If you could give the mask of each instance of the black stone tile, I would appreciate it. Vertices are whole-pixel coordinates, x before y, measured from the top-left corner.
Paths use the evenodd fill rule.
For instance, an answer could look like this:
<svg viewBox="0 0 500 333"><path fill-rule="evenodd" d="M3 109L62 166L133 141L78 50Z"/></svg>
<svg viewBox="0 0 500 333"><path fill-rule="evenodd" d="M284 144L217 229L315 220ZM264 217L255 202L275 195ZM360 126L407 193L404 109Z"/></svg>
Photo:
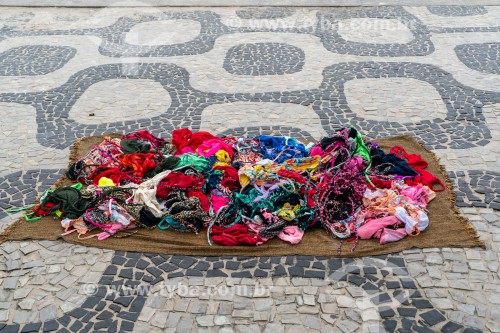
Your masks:
<svg viewBox="0 0 500 333"><path fill-rule="evenodd" d="M73 332L78 332L83 326L83 325L80 321L76 320L69 328L70 331Z"/></svg>
<svg viewBox="0 0 500 333"><path fill-rule="evenodd" d="M288 271L290 275L290 276L295 277L304 277L304 271L303 267L290 267L289 266Z"/></svg>
<svg viewBox="0 0 500 333"><path fill-rule="evenodd" d="M117 332L118 330L118 320L114 320L109 327L108 326L107 332Z"/></svg>
<svg viewBox="0 0 500 333"><path fill-rule="evenodd" d="M293 256L286 256L285 264L290 266L294 264L295 261L295 257Z"/></svg>
<svg viewBox="0 0 500 333"><path fill-rule="evenodd" d="M450 321L444 325L441 329L441 332L446 333L452 333L457 331L463 328L463 326L458 324L451 321Z"/></svg>
<svg viewBox="0 0 500 333"><path fill-rule="evenodd" d="M206 276L209 277L228 277L226 273L222 272L223 271L216 269L212 269L214 270L208 270Z"/></svg>
<svg viewBox="0 0 500 333"><path fill-rule="evenodd" d="M122 332L126 332L133 331L134 327L134 323L132 322L127 321L123 320L124 321L121 321L120 331Z"/></svg>
<svg viewBox="0 0 500 333"><path fill-rule="evenodd" d="M261 269L266 270L270 270L272 268L272 264L270 263L259 263L258 266Z"/></svg>
<svg viewBox="0 0 500 333"><path fill-rule="evenodd" d="M139 252L134 252L128 251L123 254L128 258L135 259L137 260L140 259L143 255L143 253Z"/></svg>
<svg viewBox="0 0 500 333"><path fill-rule="evenodd" d="M313 262L312 268L316 269L325 270L325 266L322 262L316 261L317 262Z"/></svg>
<svg viewBox="0 0 500 333"><path fill-rule="evenodd" d="M178 269L178 267L169 263L164 263L159 266L160 269L166 272L171 272L177 269Z"/></svg>
<svg viewBox="0 0 500 333"><path fill-rule="evenodd" d="M71 333L69 330L64 327L60 328L56 331L59 333Z"/></svg>
<svg viewBox="0 0 500 333"><path fill-rule="evenodd" d="M395 332L398 322L394 320L384 320L383 323L384 327L387 331L387 332L391 333Z"/></svg>
<svg viewBox="0 0 500 333"><path fill-rule="evenodd" d="M366 278L363 277L358 275L348 275L347 280L348 281L356 285L356 286L360 286L364 283L366 282Z"/></svg>
<svg viewBox="0 0 500 333"><path fill-rule="evenodd" d="M149 262L143 259L139 259L141 260L138 260L136 264L136 268L143 270L144 269L148 267L149 266Z"/></svg>
<svg viewBox="0 0 500 333"><path fill-rule="evenodd" d="M389 265L396 265L398 267L405 267L405 262L403 258L401 257L388 257L387 260Z"/></svg>
<svg viewBox="0 0 500 333"><path fill-rule="evenodd" d="M155 266L159 266L166 262L166 259L160 256L155 256L157 257L152 257L151 260L154 264ZM181 261L179 260L178 260L177 263Z"/></svg>
<svg viewBox="0 0 500 333"><path fill-rule="evenodd" d="M97 315L96 318L98 320L104 320L109 319L113 317L113 313L109 311L106 310Z"/></svg>
<svg viewBox="0 0 500 333"><path fill-rule="evenodd" d="M123 311L116 315L120 318L130 321L135 322L139 316L141 314L138 312L133 312Z"/></svg>
<svg viewBox="0 0 500 333"><path fill-rule="evenodd" d="M114 311L115 313L119 313L120 312L122 308L119 305L115 304L109 304L108 309Z"/></svg>
<svg viewBox="0 0 500 333"><path fill-rule="evenodd" d="M416 286L414 281L409 279L401 279L401 285L406 289L417 289L417 286Z"/></svg>
<svg viewBox="0 0 500 333"><path fill-rule="evenodd" d="M415 325L411 328L415 331L421 333L434 333L437 332L425 326Z"/></svg>
<svg viewBox="0 0 500 333"><path fill-rule="evenodd" d="M186 269L190 267L196 263L198 261L194 258L190 257L185 257L179 264L178 266L181 268Z"/></svg>
<svg viewBox="0 0 500 333"><path fill-rule="evenodd" d="M316 270L305 270L304 275L305 278L315 278L322 279L325 277L325 273L324 271Z"/></svg>
<svg viewBox="0 0 500 333"><path fill-rule="evenodd" d="M22 333L33 332L38 332L40 329L42 325L42 323L38 322L40 323L32 323L24 325L21 331Z"/></svg>
<svg viewBox="0 0 500 333"><path fill-rule="evenodd" d="M81 307L82 308L86 308L91 309L95 307L98 303L100 300L100 298L98 297L88 297L84 302ZM69 314L74 317L76 316L74 314L76 309L74 310L72 310ZM76 313L81 313L85 310L81 309L80 308L80 312L77 311ZM77 317L75 318L79 318L81 317Z"/></svg>
<svg viewBox="0 0 500 333"><path fill-rule="evenodd" d="M224 262L222 261L217 262L213 263L212 268L215 269L223 269L224 267Z"/></svg>
<svg viewBox="0 0 500 333"><path fill-rule="evenodd" d="M364 277L368 280L372 282L379 282L380 280L380 278L374 275L370 274L366 274Z"/></svg>
<svg viewBox="0 0 500 333"><path fill-rule="evenodd" d="M386 287L389 289L396 289L401 287L399 282L397 281L387 281L386 283Z"/></svg>
<svg viewBox="0 0 500 333"><path fill-rule="evenodd" d="M471 328L467 328L461 333L482 333L484 332L478 329Z"/></svg>
<svg viewBox="0 0 500 333"><path fill-rule="evenodd" d="M274 269L272 273L273 276L283 276L287 275L287 273L285 269L282 265L277 265Z"/></svg>
<svg viewBox="0 0 500 333"><path fill-rule="evenodd" d="M425 299L412 299L412 302L416 308L420 309L425 308L433 308L432 304L429 301Z"/></svg>
<svg viewBox="0 0 500 333"><path fill-rule="evenodd" d="M142 279L143 281L147 283L150 283L155 279L153 278L152 277L148 275L144 275Z"/></svg>
<svg viewBox="0 0 500 333"><path fill-rule="evenodd" d="M89 322L89 324L88 322L80 332L86 333L89 332L92 328L94 324L93 322Z"/></svg>
<svg viewBox="0 0 500 333"><path fill-rule="evenodd" d="M182 272L177 272L169 273L168 276L169 279L180 277L183 277L185 274L181 271Z"/></svg>
<svg viewBox="0 0 500 333"><path fill-rule="evenodd" d="M120 256L116 255L112 258L112 264L120 266L124 264L126 261L126 259Z"/></svg>
<svg viewBox="0 0 500 333"><path fill-rule="evenodd" d="M100 301L96 307L93 309L98 312L104 309L107 303L104 301Z"/></svg>
<svg viewBox="0 0 500 333"><path fill-rule="evenodd" d="M129 259L124 265L124 267L135 267L138 261L137 259Z"/></svg>
<svg viewBox="0 0 500 333"><path fill-rule="evenodd" d="M386 293L383 293L381 294L371 298L372 303L376 305L389 302L392 300L390 296Z"/></svg>
<svg viewBox="0 0 500 333"><path fill-rule="evenodd" d="M406 317L415 317L416 313L417 313L417 309L416 308L412 308L398 307L398 309L397 310L400 315Z"/></svg>
<svg viewBox="0 0 500 333"><path fill-rule="evenodd" d="M240 266L240 262L236 261L227 261L225 264L225 268L231 270L237 270L239 267Z"/></svg>
<svg viewBox="0 0 500 333"><path fill-rule="evenodd" d="M140 312L142 309L145 303L146 299L146 297L140 296L136 296L132 302L131 302L129 310L131 312Z"/></svg>
<svg viewBox="0 0 500 333"><path fill-rule="evenodd" d="M96 312L92 311L93 312L89 312L83 317L81 319L82 322L87 323L92 319L93 319L96 314Z"/></svg>
<svg viewBox="0 0 500 333"><path fill-rule="evenodd" d="M415 321L414 320L410 320L406 318L403 318L401 322L402 329L403 328L408 329L408 330L412 328L412 327L415 323Z"/></svg>
<svg viewBox="0 0 500 333"><path fill-rule="evenodd" d="M368 274L377 274L377 270L376 267L363 267L363 271L365 275Z"/></svg>
<svg viewBox="0 0 500 333"><path fill-rule="evenodd" d="M279 256L271 256L270 259L271 264L279 264L281 261L281 257Z"/></svg>
<svg viewBox="0 0 500 333"><path fill-rule="evenodd" d="M231 273L231 277L236 278L251 278L253 277L250 271L241 271L237 272L233 272Z"/></svg>
<svg viewBox="0 0 500 333"><path fill-rule="evenodd" d="M242 263L242 268L245 268L246 269L255 267L257 264L257 260L249 260L249 261Z"/></svg>
<svg viewBox="0 0 500 333"><path fill-rule="evenodd" d="M72 319L69 315L65 314L57 320L62 326L67 327L71 321Z"/></svg>
<svg viewBox="0 0 500 333"><path fill-rule="evenodd" d="M439 312L440 311L434 309L424 313L420 314L420 315L425 321L425 322L431 326L433 326L447 319Z"/></svg>
<svg viewBox="0 0 500 333"><path fill-rule="evenodd" d="M50 332L58 330L59 326L59 323L55 320L50 320L45 322L44 321L43 328L43 332Z"/></svg>
<svg viewBox="0 0 500 333"><path fill-rule="evenodd" d="M129 297L122 296L122 297L115 298L113 302L121 305L125 307L128 307L132 301L133 301L134 297L128 296Z"/></svg>
<svg viewBox="0 0 500 333"><path fill-rule="evenodd" d="M118 276L122 278L131 279L133 278L133 269L131 268L124 268L126 269L121 269L121 270Z"/></svg>
<svg viewBox="0 0 500 333"><path fill-rule="evenodd" d="M104 272L103 275L115 275L117 272L117 267L113 265L111 265L107 267Z"/></svg>
<svg viewBox="0 0 500 333"><path fill-rule="evenodd" d="M295 265L299 267L309 268L310 264L310 262L305 260L297 260L296 264Z"/></svg>
<svg viewBox="0 0 500 333"><path fill-rule="evenodd" d="M100 280L99 283L99 284L104 285L111 285L114 280L114 276L109 276L103 275Z"/></svg>
<svg viewBox="0 0 500 333"><path fill-rule="evenodd" d="M95 330L106 329L111 325L113 321L110 319L101 321L95 323L94 328Z"/></svg>
<svg viewBox="0 0 500 333"><path fill-rule="evenodd" d="M254 276L258 278L263 278L268 277L268 272L260 269L256 269L254 272Z"/></svg>
<svg viewBox="0 0 500 333"><path fill-rule="evenodd" d="M379 287L374 284L370 282L366 282L362 287L367 293L376 292L379 290Z"/></svg>
<svg viewBox="0 0 500 333"><path fill-rule="evenodd" d="M392 308L388 307L380 307L379 310L380 315L382 318L393 317L395 314L394 310Z"/></svg>
<svg viewBox="0 0 500 333"><path fill-rule="evenodd" d="M156 278L162 274L162 271L159 269L155 267L149 267L145 270L154 276Z"/></svg>
<svg viewBox="0 0 500 333"><path fill-rule="evenodd" d="M186 272L186 276L195 276L202 277L203 275L203 273L202 272L195 269L187 269Z"/></svg>
<svg viewBox="0 0 500 333"><path fill-rule="evenodd" d="M197 263L194 268L195 269L199 271L207 271L210 267L210 266L207 262L201 261Z"/></svg>
<svg viewBox="0 0 500 333"><path fill-rule="evenodd" d="M8 325L5 325L0 331L2 333L15 333L19 332L20 325L18 324L12 324Z"/></svg>

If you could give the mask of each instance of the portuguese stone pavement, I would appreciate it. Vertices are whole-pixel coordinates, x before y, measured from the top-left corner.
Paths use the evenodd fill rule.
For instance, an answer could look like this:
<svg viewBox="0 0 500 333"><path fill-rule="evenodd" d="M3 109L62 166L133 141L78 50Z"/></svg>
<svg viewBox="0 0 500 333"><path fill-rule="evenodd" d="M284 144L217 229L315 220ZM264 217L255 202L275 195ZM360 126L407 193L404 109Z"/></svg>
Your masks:
<svg viewBox="0 0 500 333"><path fill-rule="evenodd" d="M326 257L295 256L273 257L195 257L101 250L51 241L6 242L0 246L0 332L73 331L206 332L500 332L500 7L466 6L327 8L159 8L125 9L1 8L0 18L0 231L20 216L3 210L30 204L64 172L71 143L81 136L146 128L167 137L173 128L187 127L220 133L293 135L305 139L317 139L344 125L355 125L372 138L410 133L440 157L454 183L458 206L486 244L486 249L415 249L389 255L345 260Z"/></svg>

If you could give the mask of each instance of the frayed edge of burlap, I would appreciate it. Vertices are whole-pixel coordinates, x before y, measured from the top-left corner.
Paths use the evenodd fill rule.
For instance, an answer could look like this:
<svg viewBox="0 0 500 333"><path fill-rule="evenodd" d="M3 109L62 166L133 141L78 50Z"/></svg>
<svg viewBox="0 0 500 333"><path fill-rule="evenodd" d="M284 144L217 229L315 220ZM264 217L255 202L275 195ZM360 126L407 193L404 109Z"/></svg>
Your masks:
<svg viewBox="0 0 500 333"><path fill-rule="evenodd" d="M123 135L116 133L110 133L112 134L107 134L88 137L78 138L70 145L69 152L68 164L67 169L82 157L77 154L80 147L86 140L94 140L95 137L102 137L103 141L106 136L114 137L120 137ZM0 235L0 244L1 244L13 238L11 236L20 225L21 224L28 223L23 216L8 226ZM67 183L71 181L66 177L66 174L63 174L54 184L49 187L52 189L56 189L63 186L67 185ZM37 196L35 201L37 204L42 194ZM33 210L28 210L24 213L27 214ZM31 223L37 223L35 221Z"/></svg>
<svg viewBox="0 0 500 333"><path fill-rule="evenodd" d="M1 244L9 240L10 239L9 235L10 236L14 229L16 229L18 224L24 222L24 218L21 217L21 218L17 220L8 226L0 235L0 244Z"/></svg>
<svg viewBox="0 0 500 333"><path fill-rule="evenodd" d="M441 159L433 152L428 149L425 145L417 141L415 137L408 135L408 136L417 143L427 152L432 156L432 158L439 168L444 177L444 182L449 191L444 191L449 193L447 200L453 213L455 218L460 222L463 227L467 232L472 239L475 247L476 246L486 250L486 245L480 238L473 226L469 223L468 219L461 215L456 204L456 195L453 184L450 179L446 170L445 166L441 163ZM439 195L443 193L441 192L436 194Z"/></svg>

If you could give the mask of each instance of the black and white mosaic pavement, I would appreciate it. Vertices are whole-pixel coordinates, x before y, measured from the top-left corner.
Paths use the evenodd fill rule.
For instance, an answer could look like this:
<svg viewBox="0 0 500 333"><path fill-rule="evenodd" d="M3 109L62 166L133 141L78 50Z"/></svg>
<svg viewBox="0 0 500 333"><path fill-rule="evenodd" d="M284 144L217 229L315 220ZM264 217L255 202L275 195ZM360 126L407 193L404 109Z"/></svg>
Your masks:
<svg viewBox="0 0 500 333"><path fill-rule="evenodd" d="M29 45L14 48L0 53L0 76L31 76L48 74L61 68L76 54L76 49L70 47L66 47L42 45Z"/></svg>
<svg viewBox="0 0 500 333"><path fill-rule="evenodd" d="M103 39L103 43L98 50L104 55L115 57L128 57L132 56L141 57L164 57L201 54L212 49L214 41L217 37L230 31L230 29L221 23L218 15L212 12L206 11L184 12L183 13L169 12L165 12L157 14L141 16L138 18L121 18L113 25L105 29L96 29L94 33ZM149 45L135 45L127 43L125 41L123 32L129 31L133 26L139 23L166 20L174 20L178 19L192 20L198 22L201 27L199 35L193 40L180 44L147 46Z"/></svg>
<svg viewBox="0 0 500 333"><path fill-rule="evenodd" d="M478 32L499 32L500 30L500 24L499 26L479 27L457 27L435 28L431 28L430 31L434 33L457 33Z"/></svg>
<svg viewBox="0 0 500 333"><path fill-rule="evenodd" d="M221 133L221 135L232 135L238 137L246 136L251 137L255 137L259 135L273 135L294 137L298 139L307 142L315 141L309 132L303 130L298 127L278 126L249 126L245 127L232 128Z"/></svg>
<svg viewBox="0 0 500 333"><path fill-rule="evenodd" d="M236 15L243 19L275 19L284 18L290 16L294 13L294 9L283 7L273 7L269 8L253 8L238 10L236 10Z"/></svg>
<svg viewBox="0 0 500 333"><path fill-rule="evenodd" d="M375 8L351 9L330 11L326 10L317 12L317 22L315 26L309 27L302 27L298 24L243 27L225 25L218 14L208 11L176 12L162 12L153 14L119 18L116 23L104 28L73 29L63 30L18 31L6 25L0 33L0 38L7 37L57 35L89 35L99 37L103 40L98 50L104 55L114 57L166 57L202 54L212 49L215 41L220 36L232 33L257 31L262 32L268 31L302 33L310 34L320 37L325 49L336 53L369 56L422 56L432 53L434 49L428 29L421 21L402 7L373 7ZM346 20L356 18L374 18L382 20L395 19L410 30L414 38L408 43L383 44L351 42L342 38L339 33L339 23ZM188 42L169 45L136 45L125 42L125 35L131 28L140 23L167 20L181 20L179 19L197 21L201 26L200 33L196 38ZM273 12L279 12L280 8L273 8Z"/></svg>
<svg viewBox="0 0 500 333"><path fill-rule="evenodd" d="M455 51L459 59L468 67L474 70L490 74L495 74L500 75L500 43L486 43L482 44L466 44L460 45L455 48Z"/></svg>
<svg viewBox="0 0 500 333"><path fill-rule="evenodd" d="M500 92L494 84L490 90L476 89L473 82L463 82L450 73L457 69L427 64L435 49L430 34L499 32L500 26L446 26L428 28L419 17L402 7L313 9L316 20L310 27L285 26L229 26L222 18L230 15L223 10L160 10L149 13L119 15L115 22L103 27L86 26L64 30L30 29L22 28L37 16L29 11L0 18L0 43L15 41L17 37L33 36L33 44L6 48L0 55L0 77L27 82L22 90L6 84L0 87L0 106L27 105L34 107L37 128L36 140L42 149L64 149L78 137L113 132L124 132L147 128L157 135L168 136L173 128L189 127L195 130L202 128L202 114L207 107L242 102L302 106L319 118L318 126L328 134L343 126L353 125L377 137L411 134L430 149L448 149L460 156L461 149L490 148L493 155L498 139L482 109L500 103ZM497 289L496 247L492 247L487 254L440 250L433 252L416 251L361 259L338 259L303 256L268 257L188 257L115 251L110 263L106 263L95 294L87 297L83 304L59 317L44 321L0 321L0 332L58 331L62 332L127 331L143 331L141 313L156 301L143 295L107 294L107 286L120 285L149 287L177 279L221 279L275 280L282 278L299 282L328 281L326 285L345 283L352 299L365 298L374 307L386 332L483 332L494 316L493 310L486 312L481 302L461 294L481 282L492 297ZM382 121L369 120L364 113L354 112L345 92L345 84L353 80L383 79L417 80L432 85L446 109L446 116L423 115L424 120L401 121L400 116ZM137 82L148 80L159 83L171 99L160 115L125 121L111 116L103 121L82 124L72 118L71 112L78 101L91 105L100 96L84 96L85 92L96 83L117 81ZM455 187L457 207L484 209L493 222L500 210L500 175L490 163L484 170L448 170ZM3 210L30 204L63 174L63 169L25 169L21 167L18 172L0 175L0 218L7 216ZM414 37L407 43L354 42L342 37L339 26L344 21L354 19L398 20ZM155 45L137 45L127 42L127 34L140 24L186 19L199 25L200 31L193 40ZM237 33L241 36L247 32L281 33L315 38L336 59L324 67L319 77L312 77L305 68L319 59L305 57L308 41L289 43L239 39L226 43L224 50L215 49L219 38ZM238 85L239 92L213 92L200 89L192 69L204 66L204 62L217 63L219 72L204 73L206 76L229 75L227 78L247 76L253 80L276 79L275 89L259 90L259 86ZM461 62L473 71L488 74L498 74L498 43L461 44L454 49ZM36 37L85 36L101 38L98 45L91 38L85 47L95 48L96 59L83 59L79 70L65 71L67 63L82 51L65 45L51 46L38 43ZM302 128L302 119L280 126L257 123L224 130L223 134L246 135L268 134L294 136L307 141L312 140L312 135ZM292 20L298 10L289 8L249 8L231 11L240 20ZM446 17L481 16L488 12L483 6L440 6L427 8L432 14ZM363 318L343 308L342 317L330 314L320 320L322 324L345 320L343 332L360 331ZM282 77L319 83L311 89L282 89ZM36 80L57 70L61 71L51 88L37 89ZM169 311L179 327L203 327L199 322L178 320L181 311L177 305ZM222 300L215 314L233 317L232 300ZM295 294L274 300L276 306L295 302ZM209 313L205 307L197 305L196 310L189 308L195 318ZM317 322L308 318L304 325L310 328L317 327ZM439 288L454 290L454 294L443 296ZM0 295L0 319L6 302ZM254 331L263 331L267 322L262 321ZM339 56L363 56L342 61ZM211 51L218 51L219 59L211 58ZM315 302L325 296L314 294ZM467 263L472 271L469 282ZM10 269L14 277L20 270ZM450 262L453 268L442 268Z"/></svg>
<svg viewBox="0 0 500 333"><path fill-rule="evenodd" d="M330 284L347 283L357 287L352 293L355 298L367 300L376 307L381 317L382 323L387 332L433 331L433 326L440 324L445 332L453 332L464 326L447 320L441 311L435 309L408 273L404 259L398 256L379 256L363 259L330 259L326 257L300 256L272 257L191 257L150 254L116 251L111 264L105 270L92 296L88 297L80 308L76 308L60 318L40 323L32 323L21 326L17 324L0 326L0 332L32 332L41 329L45 332L50 331L78 332L111 331L134 331L134 326L148 298L128 290L146 290L147 286L157 285L167 280L181 277L220 278L246 278L250 279L288 276L298 278L326 279ZM225 304L231 306L229 298ZM204 315L203 309L198 315ZM402 321L394 319L403 317ZM243 295L249 297L253 295Z"/></svg>
<svg viewBox="0 0 500 333"><path fill-rule="evenodd" d="M299 48L292 45L288 45L283 43L254 43L252 44L244 44L233 46L228 52L224 61L224 69L232 74L239 75L251 75L255 76L270 75L282 75L295 73L301 71L304 65L305 57L304 51Z"/></svg>
<svg viewBox="0 0 500 333"><path fill-rule="evenodd" d="M14 208L20 208L34 203L40 193L42 193L57 181L63 174L65 170L59 169L42 169L38 170L34 169L23 171L19 171L0 178L0 208L2 209L0 212L0 218L6 217L7 213L3 210Z"/></svg>
<svg viewBox="0 0 500 333"><path fill-rule="evenodd" d="M459 6L461 5L451 5L449 6L427 6L427 8L432 14L441 16L445 17L462 16L470 16L483 15L487 13L487 9L483 6L467 5Z"/></svg>
<svg viewBox="0 0 500 333"><path fill-rule="evenodd" d="M101 38L102 42L98 50L104 55L112 57L168 57L186 55L194 55L203 53L212 49L215 39L220 36L235 31L221 23L219 15L209 11L192 11L190 12L159 12L152 14L145 14L132 17L121 17L113 24L104 28L92 28L60 30L18 31L11 28L7 25L3 28L3 33L0 29L0 38L4 36L8 37L31 36L60 35L81 35L96 36ZM140 23L163 21L165 20L192 20L198 22L201 27L199 35L193 40L188 42L170 45L138 45L130 44L125 41L125 35L131 28Z"/></svg>
<svg viewBox="0 0 500 333"><path fill-rule="evenodd" d="M449 172L450 179L452 179L456 188L456 204L460 207L474 207L491 208L495 210L500 210L500 172L477 170L469 170L467 171Z"/></svg>
<svg viewBox="0 0 500 333"><path fill-rule="evenodd" d="M196 129L199 125L197 118L206 106L226 102L240 101L294 103L304 105L314 104L314 109L324 121L323 127L328 132L337 127L352 124L383 136L405 133L414 134L429 147L444 148L447 142L452 149L486 145L491 137L481 111L483 105L500 102L500 93L477 90L459 83L443 69L428 65L396 62L392 63L360 62L332 65L323 71L323 83L319 90L266 92L255 94L215 94L198 91L189 84L189 72L175 65L138 63L129 65L115 64L91 67L74 74L59 88L37 93L0 93L0 102L28 104L37 108L38 140L42 145L60 148L67 146L77 137L110 131L129 131L138 127L147 127L157 133L166 133L175 127L190 126ZM114 57L136 56L145 57L201 54L211 49L217 36L238 30L223 25L218 15L211 12L168 12L136 18L121 18L114 24L106 28L59 31L12 32L11 36L33 35L82 34L98 35L104 40L99 49L101 53ZM317 30L326 49L335 53L380 56L422 56L433 51L428 31L416 18L400 7L380 7L358 10L319 11L317 15L320 22L328 21L333 24L331 29ZM379 122L365 121L361 115L353 115L343 94L342 82L359 77L403 77L423 80L433 85L441 96L448 110L448 116L444 119L433 119L413 124L401 124L396 121ZM112 79L151 79L161 83L169 93L173 101L162 116L133 121L111 122L107 124L85 125L73 121L67 117L69 110L89 86L97 82ZM224 62L224 69L232 74L259 76L291 74L301 70L305 61L303 51L295 46L273 43L238 44L229 49ZM396 18L409 26L415 38L408 44L381 45L348 42L338 38L335 26L343 18ZM190 19L200 22L201 28L200 36L184 44L148 46L130 45L124 42L124 34L137 23L170 19Z"/></svg>
<svg viewBox="0 0 500 333"><path fill-rule="evenodd" d="M406 11L401 7L376 7L378 8L348 10L322 11L318 11L318 25L315 30L315 34L320 37L323 44L326 49L333 52L343 54L366 56L387 56L391 57L404 56L421 56L429 54L434 51L434 47L430 39L430 34L426 26L421 23L420 20ZM341 37L339 30L339 24L344 20L355 18L396 19L410 30L413 35L413 39L407 43L381 44L371 43L368 41L364 43L348 41ZM355 28L347 26L346 29Z"/></svg>
<svg viewBox="0 0 500 333"><path fill-rule="evenodd" d="M368 133L376 133L378 137L391 136L404 133L413 134L427 145L434 148L442 148L449 147L454 149L469 148L474 146L487 144L492 137L484 121L481 109L483 105L494 103L500 100L500 94L495 92L480 92L460 84L449 74L434 66L411 63L399 63L360 62L335 65L325 69L323 73L325 79L321 88L332 94L324 101L313 101L313 108L319 114L321 119L325 119L324 124L325 130L332 131L340 125L345 126L350 124L363 129ZM441 96L448 110L447 118L441 119L431 119L412 124L400 124L396 121L368 121L353 113L350 109L343 90L344 83L348 80L379 77L401 77L417 79L430 83Z"/></svg>
<svg viewBox="0 0 500 333"><path fill-rule="evenodd" d="M110 64L96 67L91 67L73 75L63 86L46 92L33 94L0 94L0 101L24 103L35 106L37 110L39 129L37 138L40 144L60 148L68 147L76 138L96 134L94 133L132 131L137 128L147 128L156 133L166 133L177 127L183 127L196 126L195 116L197 110L201 110L207 98L202 94L193 90L189 85L187 72L178 66L167 64ZM80 124L68 118L70 109L83 94L88 87L98 82L112 79L149 79L159 82L169 93L172 99L171 105L162 116L134 121L118 121L107 124L94 125ZM185 111L193 110L189 112L176 112L180 109Z"/></svg>
<svg viewBox="0 0 500 333"><path fill-rule="evenodd" d="M410 63L359 62L333 65L323 70L323 82L318 90L231 94L205 93L192 88L189 82L189 74L186 70L175 65L165 64L112 64L92 67L75 74L60 88L38 93L0 93L0 102L27 104L35 107L37 111L38 133L37 139L41 145L59 148L67 147L78 137L113 131L124 132L140 128L148 128L154 133L166 135L174 128L185 127L199 128L202 110L209 105L240 101L245 102L263 102L290 103L304 105L313 105L313 109L321 118L323 128L330 134L341 126L354 125L369 133L377 133L378 137L391 136L399 134L414 134L421 141L431 148L447 148L460 149L486 145L492 137L486 124L482 112L482 106L500 102L500 93L473 89L459 83L449 74L435 66ZM367 78L388 77L403 77L421 80L432 84L441 96L448 110L447 117L426 120L411 124L401 124L396 121L368 121L351 111L343 91L343 85L346 81L363 77ZM172 102L162 115L146 119L132 120L91 125L78 123L67 117L71 107L93 83L112 79L149 79L160 83L170 94Z"/></svg>

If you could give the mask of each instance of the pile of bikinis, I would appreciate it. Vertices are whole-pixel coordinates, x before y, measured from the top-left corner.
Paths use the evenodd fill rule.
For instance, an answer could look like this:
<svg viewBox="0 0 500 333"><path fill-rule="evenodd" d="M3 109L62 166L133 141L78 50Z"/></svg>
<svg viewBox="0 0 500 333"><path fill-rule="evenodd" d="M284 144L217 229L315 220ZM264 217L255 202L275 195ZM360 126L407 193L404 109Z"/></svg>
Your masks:
<svg viewBox="0 0 500 333"><path fill-rule="evenodd" d="M203 131L194 133L187 129L173 130L171 141L156 137L147 131L139 131L116 138L108 137L70 167L66 174L76 185L47 191L30 215L31 219L54 213L61 217L65 235L76 232L79 238L97 237L101 239L131 235L139 227L197 233L207 231L209 241L224 245L260 245L275 237L293 244L299 243L305 231L311 228L321 227L334 237L353 242L352 250L359 239L378 238L381 244L397 241L408 235L416 236L428 226L427 203L435 197L435 191L443 191L445 186L426 169L427 163L418 155L406 153L403 147L393 147L388 154L381 150L376 143L365 140L355 128L345 128L314 143L304 144L293 138L262 135L254 138L218 137Z"/></svg>

